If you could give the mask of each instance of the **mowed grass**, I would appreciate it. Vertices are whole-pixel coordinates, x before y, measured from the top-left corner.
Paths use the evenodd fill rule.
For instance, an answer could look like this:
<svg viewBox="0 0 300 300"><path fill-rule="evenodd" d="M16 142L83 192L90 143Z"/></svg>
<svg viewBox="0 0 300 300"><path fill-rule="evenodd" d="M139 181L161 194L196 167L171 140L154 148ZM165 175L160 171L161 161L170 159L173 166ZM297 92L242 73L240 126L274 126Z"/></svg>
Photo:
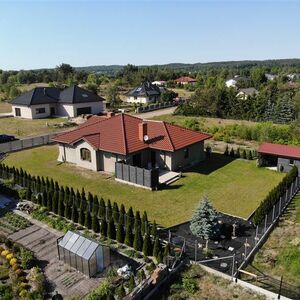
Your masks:
<svg viewBox="0 0 300 300"><path fill-rule="evenodd" d="M66 121L66 119L60 118L52 118L38 119L30 120L32 119L9 118L2 118L0 121L0 134L8 134L13 135L17 137L21 137L32 136L54 132L57 132L62 130L61 128L53 128L53 125L62 123ZM65 127L63 130L66 130Z"/></svg>
<svg viewBox="0 0 300 300"><path fill-rule="evenodd" d="M80 168L70 164L63 164L56 161L58 154L58 147L54 145L32 149L10 154L3 162L11 166L21 167L33 175L47 176L56 180L61 184L80 189L84 187L86 191L89 191L112 201L123 203L128 209L131 205L135 210L147 211L150 219L155 220L162 226L169 226L189 220L194 209L203 195L207 194L216 209L226 213L246 218L254 211L260 202L279 181L283 176L282 174L256 167L255 161L233 160L220 154L214 154L211 159L202 163L192 171L184 173L183 177L165 189L157 191L151 191L115 182L113 175L105 175Z"/></svg>

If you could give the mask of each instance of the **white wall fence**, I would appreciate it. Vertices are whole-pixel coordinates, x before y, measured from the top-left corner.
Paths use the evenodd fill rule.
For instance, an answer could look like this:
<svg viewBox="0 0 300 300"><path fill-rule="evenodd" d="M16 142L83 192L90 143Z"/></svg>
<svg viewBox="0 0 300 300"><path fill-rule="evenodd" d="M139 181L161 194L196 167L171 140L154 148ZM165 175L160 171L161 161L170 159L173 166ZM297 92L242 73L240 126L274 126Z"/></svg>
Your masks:
<svg viewBox="0 0 300 300"><path fill-rule="evenodd" d="M18 151L29 148L45 145L49 144L54 143L51 139L53 137L58 134L56 133L52 133L44 135L43 135L22 139L13 141L5 143L0 144L0 152L5 153L13 152Z"/></svg>

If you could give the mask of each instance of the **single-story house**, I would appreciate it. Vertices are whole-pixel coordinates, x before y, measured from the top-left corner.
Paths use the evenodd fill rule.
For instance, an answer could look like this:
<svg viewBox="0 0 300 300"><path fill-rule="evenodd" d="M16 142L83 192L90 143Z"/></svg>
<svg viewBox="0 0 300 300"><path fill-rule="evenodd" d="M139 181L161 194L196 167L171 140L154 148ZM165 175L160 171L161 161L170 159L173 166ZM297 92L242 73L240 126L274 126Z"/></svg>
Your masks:
<svg viewBox="0 0 300 300"><path fill-rule="evenodd" d="M165 81L153 81L152 84L157 86L160 87L166 87L167 82Z"/></svg>
<svg viewBox="0 0 300 300"><path fill-rule="evenodd" d="M249 88L239 89L239 91L237 95L237 97L244 98L242 99L246 99L250 96L253 96L258 95L259 92L254 88L252 87Z"/></svg>
<svg viewBox="0 0 300 300"><path fill-rule="evenodd" d="M283 145L270 143L264 143L259 146L258 150L259 158L259 166L265 166L276 167L278 171L285 172L289 172L293 166L297 166L297 167L300 172L300 147Z"/></svg>
<svg viewBox="0 0 300 300"><path fill-rule="evenodd" d="M54 136L53 141L58 142L59 152L58 161L73 163L78 166L97 171L103 171L111 173L115 173L115 163L120 162L141 168L150 169L157 167L161 169L173 171L195 164L205 159L204 141L212 136L207 134L167 123L162 121L143 120L134 116L126 114L121 114L115 115L112 113L106 118L93 116L85 123L74 130Z"/></svg>
<svg viewBox="0 0 300 300"><path fill-rule="evenodd" d="M187 85L195 85L197 82L197 80L193 78L189 77L181 77L179 78L178 78L174 81L178 84Z"/></svg>
<svg viewBox="0 0 300 300"><path fill-rule="evenodd" d="M126 93L125 96L127 97L126 101L130 103L141 103L143 104L155 102L159 100L161 93L161 91L159 87L149 82L145 82Z"/></svg>
<svg viewBox="0 0 300 300"><path fill-rule="evenodd" d="M278 78L278 75L271 74L267 73L265 73L265 77L266 77L268 81L272 81Z"/></svg>
<svg viewBox="0 0 300 300"><path fill-rule="evenodd" d="M82 114L98 114L104 112L104 99L91 92L81 88L76 85L61 90L54 87L37 87L23 94L11 101L13 113L14 117L18 117L30 119L40 118L44 118L52 116L60 116L75 117Z"/></svg>

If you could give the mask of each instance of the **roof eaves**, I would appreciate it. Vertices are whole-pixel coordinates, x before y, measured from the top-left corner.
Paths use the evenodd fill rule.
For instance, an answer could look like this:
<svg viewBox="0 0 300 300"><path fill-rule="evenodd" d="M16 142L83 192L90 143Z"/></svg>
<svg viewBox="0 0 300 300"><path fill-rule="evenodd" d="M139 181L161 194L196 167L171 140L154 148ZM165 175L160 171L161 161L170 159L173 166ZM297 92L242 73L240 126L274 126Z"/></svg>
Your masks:
<svg viewBox="0 0 300 300"><path fill-rule="evenodd" d="M127 140L126 139L125 128L124 115L122 112L121 116L122 128L122 132L124 141L124 145L125 153L128 154Z"/></svg>

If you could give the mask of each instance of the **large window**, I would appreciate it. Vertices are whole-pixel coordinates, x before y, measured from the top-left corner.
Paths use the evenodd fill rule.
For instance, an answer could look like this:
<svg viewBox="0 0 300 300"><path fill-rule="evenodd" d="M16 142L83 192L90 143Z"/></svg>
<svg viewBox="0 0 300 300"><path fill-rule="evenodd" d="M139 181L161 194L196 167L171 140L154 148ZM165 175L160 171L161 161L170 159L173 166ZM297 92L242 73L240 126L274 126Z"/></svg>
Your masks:
<svg viewBox="0 0 300 300"><path fill-rule="evenodd" d="M91 162L91 152L90 150L86 148L81 148L83 149L80 149L81 158L82 160Z"/></svg>
<svg viewBox="0 0 300 300"><path fill-rule="evenodd" d="M45 108L44 107L42 108L36 108L36 114L42 114L46 112Z"/></svg>

